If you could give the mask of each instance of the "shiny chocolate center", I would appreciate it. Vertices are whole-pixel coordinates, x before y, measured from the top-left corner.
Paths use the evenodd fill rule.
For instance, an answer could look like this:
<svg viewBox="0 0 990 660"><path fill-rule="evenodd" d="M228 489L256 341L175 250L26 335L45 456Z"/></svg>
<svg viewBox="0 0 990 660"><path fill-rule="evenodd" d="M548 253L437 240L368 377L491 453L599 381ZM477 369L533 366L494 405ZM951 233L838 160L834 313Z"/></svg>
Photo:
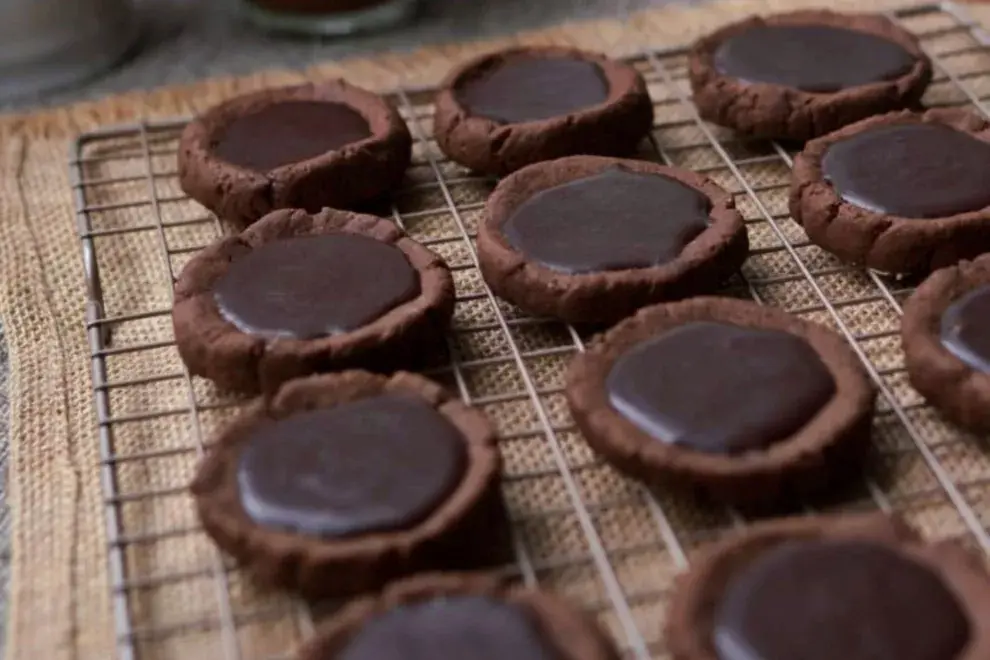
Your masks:
<svg viewBox="0 0 990 660"><path fill-rule="evenodd" d="M794 541L762 553L729 582L714 616L714 645L721 660L955 660L969 640L969 622L958 601L935 573L913 560L883 546L858 541Z"/></svg>
<svg viewBox="0 0 990 660"><path fill-rule="evenodd" d="M221 314L244 332L269 338L286 337L309 339L348 332L370 323L397 306L416 297L420 293L419 276L402 251L393 246L361 235L337 233L284 239L262 245L233 262L214 285L214 296Z"/></svg>
<svg viewBox="0 0 990 660"><path fill-rule="evenodd" d="M561 656L546 639L529 615L517 606L478 596L453 596L446 598L438 598L396 608L373 619L362 628L338 656L338 660L561 660Z"/></svg>
<svg viewBox="0 0 990 660"><path fill-rule="evenodd" d="M542 120L570 114L604 103L608 99L609 87L601 68L597 64L583 60L563 57L535 57L514 57L496 62L462 81L454 91L459 103L471 114L506 123L512 123Z"/></svg>
<svg viewBox="0 0 990 660"><path fill-rule="evenodd" d="M569 273L580 273L656 266L675 259L689 242L707 228L711 206L709 198L697 190L664 175L636 173L620 167L611 167L599 173L542 191L522 204L503 225L502 231L509 244L532 260L554 270Z"/></svg>
<svg viewBox="0 0 990 660"><path fill-rule="evenodd" d="M465 441L458 430L433 408L414 398L387 394L327 408L300 413L256 428L246 442L236 474L243 508L251 519L263 526L318 536L340 537L385 530L406 529L426 518L458 485L466 467Z"/></svg>
<svg viewBox="0 0 990 660"><path fill-rule="evenodd" d="M848 88L897 78L907 73L916 62L916 58L898 44L883 38L857 30L821 25L763 25L750 28L725 40L714 52L714 65L719 72L746 82L776 84L809 92L833 92Z"/></svg>
<svg viewBox="0 0 990 660"><path fill-rule="evenodd" d="M883 126L849 137L834 144L827 150L822 161L823 176L846 202L874 212L908 218L939 218L982 209L990 205L990 144L944 125L915 123Z"/></svg>
<svg viewBox="0 0 990 660"><path fill-rule="evenodd" d="M675 328L636 345L619 357L608 375L606 385L613 408L656 440L703 452L729 454L764 448L788 437L801 428L829 402L836 389L830 372L807 341L789 333L713 322L693 322Z"/></svg>
<svg viewBox="0 0 990 660"><path fill-rule="evenodd" d="M941 342L947 349L972 368L990 374L990 285L983 285L969 292L951 304L942 316L941 327Z"/></svg>
<svg viewBox="0 0 990 660"><path fill-rule="evenodd" d="M340 103L313 101L285 101L271 104L250 113L232 119L222 132L213 147L213 154L222 160L247 169L264 172L283 166L304 161L370 137L371 131L367 120L351 107Z"/></svg>

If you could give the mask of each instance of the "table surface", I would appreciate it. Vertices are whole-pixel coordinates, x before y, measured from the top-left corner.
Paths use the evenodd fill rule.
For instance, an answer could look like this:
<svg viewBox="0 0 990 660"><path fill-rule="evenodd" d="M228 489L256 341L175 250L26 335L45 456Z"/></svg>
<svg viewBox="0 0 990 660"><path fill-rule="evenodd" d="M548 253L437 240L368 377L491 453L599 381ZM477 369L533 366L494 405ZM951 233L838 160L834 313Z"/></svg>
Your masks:
<svg viewBox="0 0 990 660"><path fill-rule="evenodd" d="M112 71L82 85L37 97L0 105L3 110L27 111L36 107L58 105L133 90L182 83L217 75L242 74L263 68L301 68L318 61L372 54L389 50L408 50L424 44L461 41L518 31L566 21L604 16L617 16L646 7L697 0L451 0L426 0L415 23L386 33L333 40L275 38L253 29L236 16L235 0L211 2L200 0L136 0L144 28L141 41L132 57ZM5 624L10 552L9 518L5 494L8 443L8 390L9 360L0 323L0 621ZM0 655L4 645L4 625L0 625Z"/></svg>

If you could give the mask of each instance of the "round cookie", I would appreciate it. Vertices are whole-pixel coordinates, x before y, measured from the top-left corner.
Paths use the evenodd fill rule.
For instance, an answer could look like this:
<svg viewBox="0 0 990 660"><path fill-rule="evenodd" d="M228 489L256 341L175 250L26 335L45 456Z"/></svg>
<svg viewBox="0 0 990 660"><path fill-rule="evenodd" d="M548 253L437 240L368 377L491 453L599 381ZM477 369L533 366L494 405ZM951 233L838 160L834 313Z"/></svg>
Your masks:
<svg viewBox="0 0 990 660"><path fill-rule="evenodd" d="M560 318L569 322L614 323L648 304L711 292L740 268L748 253L748 239L744 224L731 195L700 174L643 161L587 156L576 156L531 165L502 180L488 200L486 216L478 231L478 252L481 271L494 292L532 314Z"/></svg>
<svg viewBox="0 0 990 660"><path fill-rule="evenodd" d="M316 213L325 207L350 208L385 194L401 181L411 158L411 134L398 112L381 97L340 80L267 90L242 95L212 108L186 126L180 142L178 160L180 184L187 194L218 215L221 220L239 231L273 210L284 208L302 208Z"/></svg>
<svg viewBox="0 0 990 660"><path fill-rule="evenodd" d="M393 223L371 216L327 209L314 215L300 210L278 210L236 236L224 238L197 254L183 270L177 281L172 315L177 348L190 373L210 379L222 388L242 392L272 391L288 379L313 373L357 367L386 372L401 366L420 365L443 348L445 331L453 312L455 296L452 276L441 258L403 234Z"/></svg>
<svg viewBox="0 0 990 660"><path fill-rule="evenodd" d="M789 204L792 217L803 225L811 241L843 259L888 273L926 272L990 250L990 124L985 119L960 109L936 109L920 114L904 111L867 119L810 142L794 161Z"/></svg>
<svg viewBox="0 0 990 660"><path fill-rule="evenodd" d="M666 637L675 660L748 660L752 658L779 658L871 660L876 658L976 660L990 655L990 583L980 560L952 541L929 545L904 521L877 513L839 516L813 516L760 523L707 547L693 559L689 571L680 577L669 611Z"/></svg>
<svg viewBox="0 0 990 660"><path fill-rule="evenodd" d="M576 154L619 156L632 153L649 132L653 122L653 106L642 76L631 66L591 53L560 47L536 47L505 50L473 59L454 70L443 83L435 101L434 133L441 150L453 160L478 172L494 175L504 175L530 164Z"/></svg>
<svg viewBox="0 0 990 660"><path fill-rule="evenodd" d="M964 261L932 273L905 302L902 323L902 339L906 365L911 384L947 417L962 427L978 432L990 431L990 349L987 345L990 321L990 255L985 255L973 261Z"/></svg>
<svg viewBox="0 0 990 660"><path fill-rule="evenodd" d="M405 660L412 658L455 658L462 660L489 658L513 658L519 660L618 660L620 655L595 620L547 592L504 584L491 578L465 574L435 574L416 577L389 586L382 593L366 597L352 603L320 627L313 639L305 644L298 654L299 660Z"/></svg>
<svg viewBox="0 0 990 660"><path fill-rule="evenodd" d="M677 484L737 505L765 505L817 491L855 473L853 467L868 446L876 393L857 358L841 338L824 328L772 308L730 298L698 297L690 300L647 307L605 333L572 361L567 378L566 395L575 420L591 447L620 470L651 485Z"/></svg>
<svg viewBox="0 0 990 660"><path fill-rule="evenodd" d="M932 78L931 64L913 35L879 14L842 14L826 10L810 10L750 18L726 26L695 43L689 56L689 75L696 105L704 119L756 137L805 141L867 117L916 105Z"/></svg>
<svg viewBox="0 0 990 660"><path fill-rule="evenodd" d="M404 372L388 377L355 371L294 380L269 398L259 399L220 433L191 486L202 525L218 546L238 559L260 583L292 589L308 598L339 597L373 589L401 576L427 570L476 568L511 560L508 525L500 492L500 462L494 430L481 412L471 409L425 378Z"/></svg>

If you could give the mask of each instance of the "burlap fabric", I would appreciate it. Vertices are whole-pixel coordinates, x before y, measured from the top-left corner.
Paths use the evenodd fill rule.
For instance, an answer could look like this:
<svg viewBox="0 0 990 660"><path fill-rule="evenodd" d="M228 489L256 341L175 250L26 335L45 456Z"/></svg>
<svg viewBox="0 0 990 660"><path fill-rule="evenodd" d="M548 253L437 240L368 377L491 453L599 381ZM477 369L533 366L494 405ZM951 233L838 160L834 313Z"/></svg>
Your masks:
<svg viewBox="0 0 990 660"><path fill-rule="evenodd" d="M110 658L116 647L98 447L84 315L86 295L67 160L70 141L80 132L128 121L186 116L239 92L311 78L340 77L377 90L432 84L460 59L512 42L571 45L623 55L648 47L679 45L726 22L751 14L812 6L803 0L736 0L694 8L674 7L638 14L625 24L609 21L567 25L509 39L423 49L419 52L324 64L303 72L273 72L133 94L27 115L0 117L0 308L10 348L11 449L9 490L13 512L13 566L8 651L10 658ZM670 577L682 564L681 550L740 521L730 513L678 502L645 503L641 492L593 461L569 426L557 386L566 355L549 350L569 340L560 328L506 335L498 328L457 336L454 347L461 359L487 365L450 383L475 397L489 397L488 409L505 435L526 441L504 443L508 468L529 474L506 489L536 580L600 611L603 621L625 646L660 656L664 600ZM135 461L120 469L121 491L162 494L123 504L128 570L137 583L128 593L140 657L215 658L237 646L244 658L267 657L288 650L303 634L286 601L257 592L235 572L227 576L238 633L226 637L218 632L217 572L226 574L208 541L196 530L189 498L180 490L197 462L195 451L153 461ZM842 507L879 503L904 510L931 535L978 542L901 430L878 441L908 447L900 458L872 472L864 499L848 498ZM135 234L99 245L108 315L169 306L169 295L155 235ZM755 222L750 231L758 250L748 273L769 282L760 292L765 300L828 322L788 254L767 227ZM966 485L965 499L978 512L981 494L970 493L990 471L985 454L928 413L916 423L924 432L940 462L962 471L951 478ZM195 432L188 415L176 414L116 428L119 454L189 447ZM181 380L116 393L113 414L123 416L189 406ZM541 394L542 410L498 403L495 394L526 390L520 372L497 361L511 349L533 352L531 375ZM178 368L172 348L121 357L109 364L111 379L122 380ZM876 365L892 369L891 389L909 415L917 413L902 375L895 372L901 356L890 335L862 348ZM445 203L420 197L409 203L411 232L424 238L457 232L447 216L415 213ZM118 345L169 339L167 317L122 325L114 339ZM465 245L439 242L435 248L457 266L461 294L482 291ZM893 311L853 307L848 320L859 332L880 332L897 323ZM230 412L205 384L195 383L206 436ZM148 193L142 181L90 192L89 204L114 203ZM818 281L829 295L851 300L868 294L869 278ZM172 246L202 244L214 230L213 226L169 229ZM105 229L148 222L145 207L102 215ZM549 450L544 436L526 438L526 429L542 423L541 413L559 428L560 454ZM465 326L492 327L493 309L466 304L457 321ZM587 520L573 514L573 491L556 473L563 459L590 514ZM480 187L455 188L455 204L474 210L485 194ZM88 178L121 176L124 163L113 161L87 165ZM200 211L190 201L162 211L166 222L179 222ZM708 155L684 153L676 164L705 168ZM826 272L830 263L824 254L805 252L805 262ZM860 0L830 0L831 8L852 11L865 8ZM752 186L786 174L786 170L754 172ZM177 195L174 180L162 176L160 196ZM587 541L589 531L608 552L604 562ZM870 10L906 4L898 0L873 0ZM178 269L189 253L179 249L169 265ZM175 166L166 155L153 162L163 172ZM625 591L624 606L616 608L616 588ZM971 14L990 19L990 12L972 6ZM680 544L671 544L668 529L680 535ZM463 211L464 223L471 224L474 211ZM990 70L986 59L971 66ZM911 490L911 507L900 504ZM175 578L185 571L201 577Z"/></svg>

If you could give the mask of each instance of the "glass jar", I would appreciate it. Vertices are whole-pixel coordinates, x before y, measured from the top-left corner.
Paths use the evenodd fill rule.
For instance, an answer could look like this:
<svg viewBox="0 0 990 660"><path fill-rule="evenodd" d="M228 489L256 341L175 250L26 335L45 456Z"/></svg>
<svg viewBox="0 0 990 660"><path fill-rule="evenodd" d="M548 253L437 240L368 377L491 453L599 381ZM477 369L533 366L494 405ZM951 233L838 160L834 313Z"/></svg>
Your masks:
<svg viewBox="0 0 990 660"><path fill-rule="evenodd" d="M80 82L109 68L126 56L138 37L139 25L130 0L0 0L0 102L34 96Z"/></svg>
<svg viewBox="0 0 990 660"><path fill-rule="evenodd" d="M265 29L281 32L290 32L313 35L340 36L361 32L383 30L411 19L420 0L242 0L246 14L251 21Z"/></svg>

